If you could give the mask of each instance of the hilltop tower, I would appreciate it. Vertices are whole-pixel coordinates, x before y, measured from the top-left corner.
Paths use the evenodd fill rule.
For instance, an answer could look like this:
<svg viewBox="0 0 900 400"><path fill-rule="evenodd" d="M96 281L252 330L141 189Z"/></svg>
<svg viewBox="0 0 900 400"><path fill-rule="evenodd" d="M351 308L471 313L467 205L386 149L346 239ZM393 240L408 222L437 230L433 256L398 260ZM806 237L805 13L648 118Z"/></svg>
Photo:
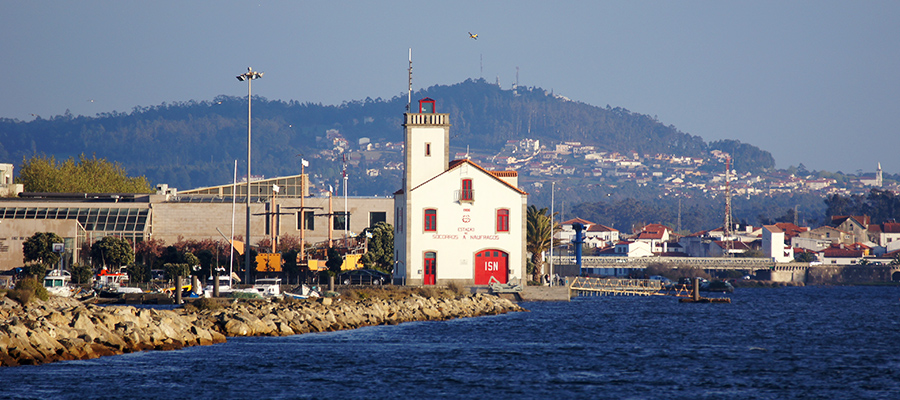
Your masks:
<svg viewBox="0 0 900 400"><path fill-rule="evenodd" d="M878 162L877 165L875 184L874 186L878 187L882 187L883 185L883 173L882 168L880 162Z"/></svg>

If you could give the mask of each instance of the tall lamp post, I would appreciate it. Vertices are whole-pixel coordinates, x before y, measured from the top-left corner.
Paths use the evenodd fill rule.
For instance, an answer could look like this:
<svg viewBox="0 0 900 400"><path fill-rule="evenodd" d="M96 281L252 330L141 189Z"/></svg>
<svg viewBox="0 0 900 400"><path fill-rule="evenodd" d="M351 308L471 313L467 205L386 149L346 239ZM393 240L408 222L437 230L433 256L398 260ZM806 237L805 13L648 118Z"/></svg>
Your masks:
<svg viewBox="0 0 900 400"><path fill-rule="evenodd" d="M253 71L249 66L248 71L236 77L239 81L248 81L248 143L247 172L246 215L245 256L245 283L249 283L250 279L251 258L250 255L250 223L251 213L250 209L251 205L251 118L251 108L252 80L260 78L264 75L262 72Z"/></svg>

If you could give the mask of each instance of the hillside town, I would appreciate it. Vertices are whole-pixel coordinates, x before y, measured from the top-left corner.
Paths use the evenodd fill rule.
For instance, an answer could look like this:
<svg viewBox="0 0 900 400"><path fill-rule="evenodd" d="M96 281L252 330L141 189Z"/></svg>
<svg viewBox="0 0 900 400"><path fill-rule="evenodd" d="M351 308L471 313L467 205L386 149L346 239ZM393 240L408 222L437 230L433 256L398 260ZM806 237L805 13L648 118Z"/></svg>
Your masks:
<svg viewBox="0 0 900 400"><path fill-rule="evenodd" d="M469 159L489 170L517 170L524 189L541 188L552 178L576 178L613 187L629 182L651 189L658 189L663 196L721 196L725 191L727 161L732 156L720 150L712 150L704 157L690 157L667 154L640 154L636 152L624 153L603 151L592 145L575 142L543 143L539 140L525 138L509 141L494 153L455 151L451 159ZM786 170L773 170L762 173L753 173L730 168L730 190L734 197L770 196L782 193L813 193L825 196L863 194L873 187L900 193L900 183L884 180L880 162L873 162L874 172L864 173L860 171L842 180L819 176L800 167L793 172ZM403 142L379 142L363 137L356 143L351 143L336 129L329 129L320 142L321 151L313 157L325 161L344 162L353 167L364 168L366 176L373 177L402 170Z"/></svg>
<svg viewBox="0 0 900 400"><path fill-rule="evenodd" d="M900 265L900 223L892 222L873 224L868 216L833 216L830 224L817 227L802 227L792 223L778 223L756 227L739 225L727 231L722 227L680 236L670 227L659 224L648 224L631 232L624 232L580 218L576 218L561 222L561 230L554 236L569 254L576 235L575 225L583 226L582 236L586 255L614 257L763 257L775 262L788 262L799 261L825 265L845 266L860 265Z"/></svg>

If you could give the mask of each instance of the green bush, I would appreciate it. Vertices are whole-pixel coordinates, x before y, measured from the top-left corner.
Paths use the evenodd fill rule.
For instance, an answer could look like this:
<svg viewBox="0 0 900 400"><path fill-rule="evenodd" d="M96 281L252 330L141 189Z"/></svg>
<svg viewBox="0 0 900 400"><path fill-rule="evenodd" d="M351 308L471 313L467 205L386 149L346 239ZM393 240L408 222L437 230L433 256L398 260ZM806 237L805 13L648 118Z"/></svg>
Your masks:
<svg viewBox="0 0 900 400"><path fill-rule="evenodd" d="M45 301L49 299L50 294L41 283L41 282L34 278L25 278L16 283L15 289L21 291L30 293L26 297L25 301L20 301L20 303L24 304L34 296Z"/></svg>
<svg viewBox="0 0 900 400"><path fill-rule="evenodd" d="M234 292L230 293L229 297L239 299L257 299L262 297L259 294L250 292Z"/></svg>

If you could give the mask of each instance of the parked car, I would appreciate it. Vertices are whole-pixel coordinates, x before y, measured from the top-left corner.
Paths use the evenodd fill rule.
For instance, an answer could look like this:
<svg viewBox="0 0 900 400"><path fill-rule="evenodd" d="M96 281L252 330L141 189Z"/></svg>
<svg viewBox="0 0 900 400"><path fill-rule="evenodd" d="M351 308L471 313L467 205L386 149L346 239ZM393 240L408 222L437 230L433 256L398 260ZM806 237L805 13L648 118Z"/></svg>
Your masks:
<svg viewBox="0 0 900 400"><path fill-rule="evenodd" d="M390 282L390 276L383 272L371 269L361 269L357 270L352 270L341 273L338 277L338 282L339 282L345 285L350 285L354 284L359 285L365 284L380 285Z"/></svg>

